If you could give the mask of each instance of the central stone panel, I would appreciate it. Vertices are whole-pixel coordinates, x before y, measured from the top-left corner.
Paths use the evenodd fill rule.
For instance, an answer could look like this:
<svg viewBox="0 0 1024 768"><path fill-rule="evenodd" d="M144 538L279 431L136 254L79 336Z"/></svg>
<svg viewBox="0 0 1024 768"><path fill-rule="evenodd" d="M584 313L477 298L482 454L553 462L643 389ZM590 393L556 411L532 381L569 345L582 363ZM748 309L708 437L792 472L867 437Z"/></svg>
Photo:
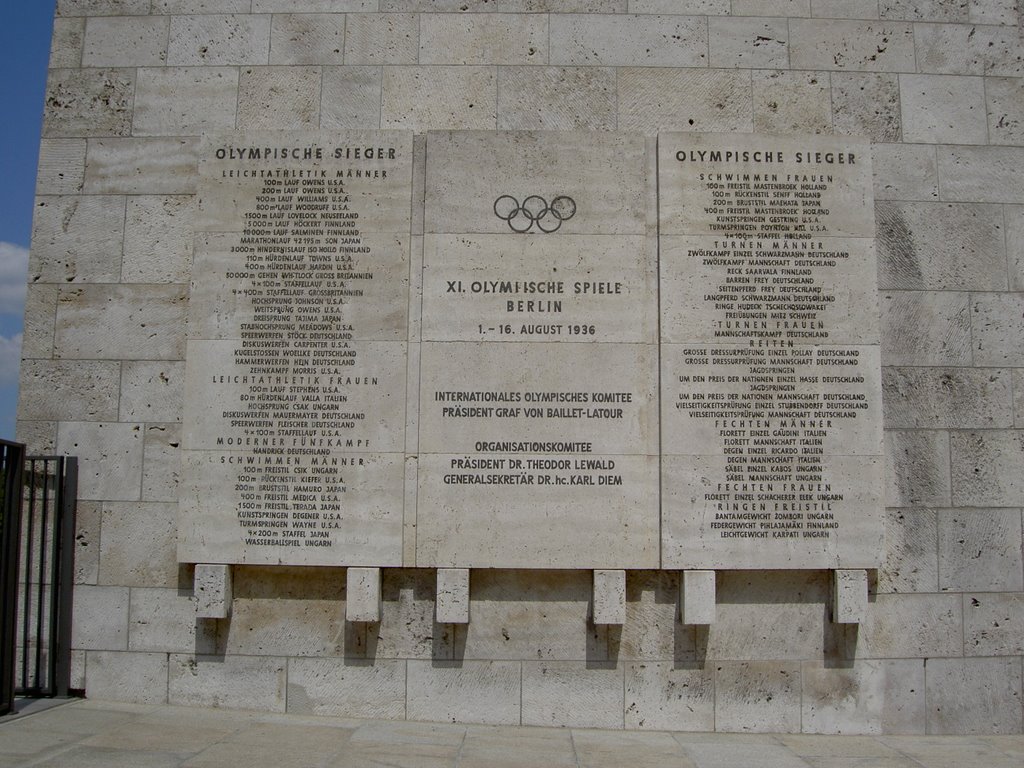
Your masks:
<svg viewBox="0 0 1024 768"><path fill-rule="evenodd" d="M416 565L424 567L593 568L650 568L659 566L657 255L654 143L640 136L611 134L432 132L427 138L420 385Z"/></svg>

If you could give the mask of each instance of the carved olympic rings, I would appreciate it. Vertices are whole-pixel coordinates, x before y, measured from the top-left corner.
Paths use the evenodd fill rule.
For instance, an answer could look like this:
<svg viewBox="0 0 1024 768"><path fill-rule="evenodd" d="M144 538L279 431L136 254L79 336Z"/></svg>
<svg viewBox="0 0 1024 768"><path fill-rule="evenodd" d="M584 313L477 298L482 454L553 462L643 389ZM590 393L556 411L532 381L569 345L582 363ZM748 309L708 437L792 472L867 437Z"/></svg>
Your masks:
<svg viewBox="0 0 1024 768"><path fill-rule="evenodd" d="M559 229L563 221L569 220L575 215L577 208L575 201L571 197L563 195L556 196L549 206L544 197L536 195L527 196L520 205L517 198L510 195L500 195L494 202L493 208L496 216L507 222L512 231L518 233L529 233L535 224L542 233L553 233Z"/></svg>

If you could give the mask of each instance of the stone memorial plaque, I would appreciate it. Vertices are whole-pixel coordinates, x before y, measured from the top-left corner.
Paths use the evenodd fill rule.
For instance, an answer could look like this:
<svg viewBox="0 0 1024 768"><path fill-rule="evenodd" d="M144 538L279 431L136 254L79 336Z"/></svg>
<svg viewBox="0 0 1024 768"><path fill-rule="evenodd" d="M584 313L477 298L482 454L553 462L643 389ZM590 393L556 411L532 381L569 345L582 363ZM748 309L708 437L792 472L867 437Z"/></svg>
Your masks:
<svg viewBox="0 0 1024 768"><path fill-rule="evenodd" d="M401 565L404 498L410 265L412 137L408 132L335 132L241 133L204 136L200 158L199 212L189 314L178 559L189 562L318 565Z"/></svg>
<svg viewBox="0 0 1024 768"><path fill-rule="evenodd" d="M658 566L657 284L653 154L644 137L610 134L431 132L427 139L416 546L416 565L435 567L583 568L649 568Z"/></svg>
<svg viewBox="0 0 1024 768"><path fill-rule="evenodd" d="M659 136L659 212L661 304L662 564L667 569L877 568L882 556L883 469L879 335L870 150L866 142L848 138L678 134Z"/></svg>

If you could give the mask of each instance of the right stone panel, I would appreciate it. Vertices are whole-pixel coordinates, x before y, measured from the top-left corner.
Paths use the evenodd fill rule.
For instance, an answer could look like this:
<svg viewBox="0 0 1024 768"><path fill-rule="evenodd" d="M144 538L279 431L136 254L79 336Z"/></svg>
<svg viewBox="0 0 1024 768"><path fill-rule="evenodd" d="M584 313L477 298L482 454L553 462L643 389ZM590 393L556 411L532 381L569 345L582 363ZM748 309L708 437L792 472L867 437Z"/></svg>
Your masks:
<svg viewBox="0 0 1024 768"><path fill-rule="evenodd" d="M675 569L877 568L882 556L883 470L879 332L870 145L855 139L671 133L659 135L659 177L662 460L662 568Z"/></svg>

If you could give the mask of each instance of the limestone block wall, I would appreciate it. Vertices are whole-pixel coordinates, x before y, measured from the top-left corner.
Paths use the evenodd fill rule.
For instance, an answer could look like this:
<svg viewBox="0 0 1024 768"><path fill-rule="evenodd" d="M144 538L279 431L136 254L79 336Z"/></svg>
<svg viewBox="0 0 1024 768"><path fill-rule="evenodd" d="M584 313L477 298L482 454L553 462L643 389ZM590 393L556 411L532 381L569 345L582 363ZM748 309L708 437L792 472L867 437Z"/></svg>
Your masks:
<svg viewBox="0 0 1024 768"><path fill-rule="evenodd" d="M1024 642L1024 14L1015 0L58 0L51 57L32 242L18 433L33 451L81 456L74 637L74 683L93 697L324 714L545 725L797 732L1021 733ZM196 620L190 568L177 564L175 518L198 135L207 130L290 128L512 129L830 133L868 136L873 145L887 458L887 564L871 577L867 620L860 626L833 624L828 613L828 572L719 572L717 620L706 628L678 623L678 573L630 571L623 626L593 625L589 571L473 571L470 625L434 623L435 574L425 569L385 570L380 624L346 624L344 570L236 567L231 619Z"/></svg>

